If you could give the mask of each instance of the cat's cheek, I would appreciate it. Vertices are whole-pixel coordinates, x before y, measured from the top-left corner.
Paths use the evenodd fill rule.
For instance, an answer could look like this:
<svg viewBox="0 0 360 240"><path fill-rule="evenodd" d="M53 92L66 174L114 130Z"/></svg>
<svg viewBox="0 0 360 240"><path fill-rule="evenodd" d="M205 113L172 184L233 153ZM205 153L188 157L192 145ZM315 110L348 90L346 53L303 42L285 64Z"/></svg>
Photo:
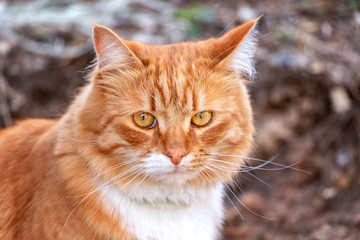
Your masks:
<svg viewBox="0 0 360 240"><path fill-rule="evenodd" d="M218 143L222 141L226 134L226 132L229 126L228 122L221 122L213 126L210 126L203 130L201 128L201 132L198 133L199 137L200 140L205 147L213 147L217 145L218 145Z"/></svg>
<svg viewBox="0 0 360 240"><path fill-rule="evenodd" d="M106 127L103 131L98 137L96 142L97 142L98 147L103 150L113 149L114 151L116 148L128 146L130 144L127 142L122 138L118 134L111 126L108 127Z"/></svg>
<svg viewBox="0 0 360 240"><path fill-rule="evenodd" d="M145 142L146 143L149 142L151 138L151 136L150 136L142 130L139 129L139 130L132 127L130 127L124 124L120 124L116 126L116 130L119 136L120 137L125 141L127 142L134 147L143 147Z"/></svg>
<svg viewBox="0 0 360 240"><path fill-rule="evenodd" d="M235 127L237 128L233 128L226 132L226 134L224 137L222 142L225 144L226 143L234 146L238 145L243 141L245 136L243 130L239 127Z"/></svg>

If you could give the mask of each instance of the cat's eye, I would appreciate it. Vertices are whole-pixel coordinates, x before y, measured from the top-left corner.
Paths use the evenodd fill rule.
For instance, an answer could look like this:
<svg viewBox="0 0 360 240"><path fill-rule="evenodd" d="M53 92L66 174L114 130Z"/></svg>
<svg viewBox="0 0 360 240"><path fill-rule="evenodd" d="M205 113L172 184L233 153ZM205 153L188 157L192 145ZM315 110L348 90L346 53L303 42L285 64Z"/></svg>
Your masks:
<svg viewBox="0 0 360 240"><path fill-rule="evenodd" d="M194 115L191 120L192 124L193 124L198 127L202 127L208 125L211 121L213 117L213 112L209 111L203 111Z"/></svg>
<svg viewBox="0 0 360 240"><path fill-rule="evenodd" d="M143 128L151 128L155 126L156 124L156 119L152 114L145 112L138 112L134 114L133 114L132 118L136 126Z"/></svg>

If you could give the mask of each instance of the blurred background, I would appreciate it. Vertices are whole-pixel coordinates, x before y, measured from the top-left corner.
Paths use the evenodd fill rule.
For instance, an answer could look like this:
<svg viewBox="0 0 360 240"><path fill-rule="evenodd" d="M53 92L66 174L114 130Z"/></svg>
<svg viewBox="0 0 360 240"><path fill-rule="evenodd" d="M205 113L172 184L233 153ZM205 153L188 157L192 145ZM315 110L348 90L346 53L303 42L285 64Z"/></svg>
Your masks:
<svg viewBox="0 0 360 240"><path fill-rule="evenodd" d="M240 174L238 184L232 188L247 209L229 191L228 196L238 208L238 212L229 201L223 239L265 240L270 239L314 239L318 240L339 239L360 240L360 13L358 0L251 0L198 1L182 0L169 1L93 0L36 1L12 0L0 2L0 128L11 126L17 120L27 118L55 118L61 116L77 91L85 82L86 68L94 57L91 36L91 22L105 25L112 28L124 38L151 44L162 44L216 37L240 24L263 15L259 45L256 56L258 74L254 82L249 86L253 101L257 131L255 157L267 160L276 155L275 162L253 172ZM277 164L293 165L300 170L284 168Z"/></svg>

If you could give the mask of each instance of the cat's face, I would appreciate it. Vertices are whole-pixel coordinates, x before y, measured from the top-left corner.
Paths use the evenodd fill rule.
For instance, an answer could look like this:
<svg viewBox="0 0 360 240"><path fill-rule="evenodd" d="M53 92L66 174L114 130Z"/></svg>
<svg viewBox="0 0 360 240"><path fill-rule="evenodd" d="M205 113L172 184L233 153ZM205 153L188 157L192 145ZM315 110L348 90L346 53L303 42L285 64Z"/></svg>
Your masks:
<svg viewBox="0 0 360 240"><path fill-rule="evenodd" d="M241 74L252 75L251 62L242 62L251 60L253 48L242 52L241 47L253 43L250 35L256 22L255 21L234 30L218 40L163 46L149 46L138 43L126 42L104 27L95 26L94 39L99 61L99 66L93 75L91 91L89 93L87 103L81 115L85 130L92 141L92 152L97 155L91 163L104 178L120 186L138 184L157 184L210 186L222 182L229 181L243 162L242 156L246 155L251 145L253 132L252 114L248 96ZM220 156L222 155L235 155L240 157ZM239 64L239 68L233 66Z"/></svg>

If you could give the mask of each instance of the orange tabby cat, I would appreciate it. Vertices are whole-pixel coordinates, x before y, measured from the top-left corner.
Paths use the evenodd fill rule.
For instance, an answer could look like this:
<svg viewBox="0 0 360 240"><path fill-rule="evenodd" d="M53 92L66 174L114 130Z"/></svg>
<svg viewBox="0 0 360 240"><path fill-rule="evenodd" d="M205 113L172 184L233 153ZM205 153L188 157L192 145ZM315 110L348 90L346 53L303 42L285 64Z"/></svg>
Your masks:
<svg viewBox="0 0 360 240"><path fill-rule="evenodd" d="M253 140L253 119L248 95L244 82L254 74L252 58L255 50L257 19L238 27L218 39L161 46L150 46L136 42L125 41L108 28L95 24L93 32L94 44L97 55L97 66L90 75L90 81L81 91L63 117L58 120L33 119L19 122L15 127L0 131L0 239L162 239L219 239L223 216L222 200L224 184L229 183L243 163Z"/></svg>

